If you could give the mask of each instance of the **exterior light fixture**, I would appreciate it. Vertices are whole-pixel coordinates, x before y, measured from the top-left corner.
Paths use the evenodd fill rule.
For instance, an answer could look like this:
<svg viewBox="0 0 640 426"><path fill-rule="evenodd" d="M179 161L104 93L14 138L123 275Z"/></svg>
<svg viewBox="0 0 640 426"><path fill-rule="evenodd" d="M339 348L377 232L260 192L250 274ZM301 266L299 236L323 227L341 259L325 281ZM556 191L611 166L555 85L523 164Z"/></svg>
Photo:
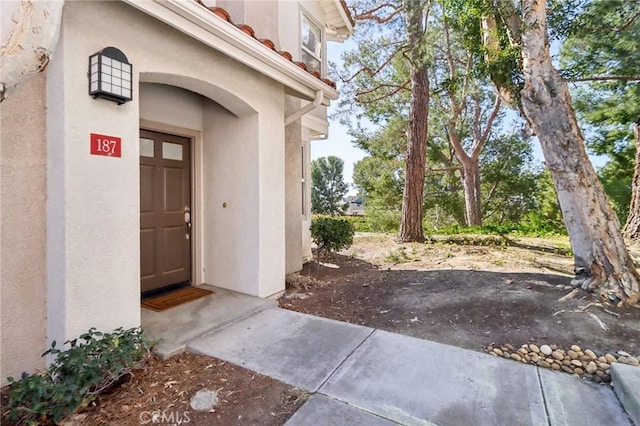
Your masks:
<svg viewBox="0 0 640 426"><path fill-rule="evenodd" d="M120 105L132 100L132 66L123 52L114 47L107 47L100 51L89 57L89 94L95 98L101 98L113 101Z"/></svg>

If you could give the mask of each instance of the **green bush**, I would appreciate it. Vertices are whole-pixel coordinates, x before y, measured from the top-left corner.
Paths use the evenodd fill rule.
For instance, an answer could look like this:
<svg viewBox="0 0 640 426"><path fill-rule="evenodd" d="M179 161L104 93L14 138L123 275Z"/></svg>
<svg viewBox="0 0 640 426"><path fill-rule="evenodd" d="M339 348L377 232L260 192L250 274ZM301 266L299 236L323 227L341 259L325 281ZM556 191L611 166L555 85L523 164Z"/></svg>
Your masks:
<svg viewBox="0 0 640 426"><path fill-rule="evenodd" d="M539 237L561 235L566 235L566 229L557 225L551 221L546 220L535 213L529 212L520 223L488 223L481 226L471 227L463 227L456 224L451 226L431 231L435 233L448 235L471 234L498 235L509 235L532 236Z"/></svg>
<svg viewBox="0 0 640 426"><path fill-rule="evenodd" d="M343 216L343 218L347 220L351 223L354 228L355 232L373 232L368 221L366 216Z"/></svg>
<svg viewBox="0 0 640 426"><path fill-rule="evenodd" d="M56 358L48 370L30 376L24 373L19 381L9 376L10 392L7 406L10 410L9 418L19 423L35 423L41 421L52 420L57 423L80 407L86 406L102 392L117 383L136 368L143 368L150 360L150 343L143 337L141 328L124 329L118 328L112 333L101 333L92 328L75 340L64 342L70 346L67 350L57 349L55 340L43 356L52 355Z"/></svg>
<svg viewBox="0 0 640 426"><path fill-rule="evenodd" d="M318 263L320 262L321 253L336 252L349 247L353 244L353 239L355 232L353 225L347 219L327 216L313 216L311 226L311 235L313 242L317 245Z"/></svg>
<svg viewBox="0 0 640 426"><path fill-rule="evenodd" d="M370 231L375 232L397 232L399 229L401 218L401 210L392 210L373 208L366 208L366 220L369 226Z"/></svg>

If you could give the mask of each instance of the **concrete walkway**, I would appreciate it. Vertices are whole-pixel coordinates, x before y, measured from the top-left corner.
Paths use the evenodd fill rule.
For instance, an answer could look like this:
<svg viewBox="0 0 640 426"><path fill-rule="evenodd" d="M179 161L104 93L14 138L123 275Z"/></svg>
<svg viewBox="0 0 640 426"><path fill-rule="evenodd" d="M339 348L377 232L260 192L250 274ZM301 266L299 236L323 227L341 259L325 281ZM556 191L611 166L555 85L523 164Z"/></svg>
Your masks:
<svg viewBox="0 0 640 426"><path fill-rule="evenodd" d="M188 343L187 350L219 358L277 379L312 393L312 397L292 417L286 425L387 425L391 424L459 426L472 425L633 425L611 389L590 383L569 375L476 352L361 326L311 316L273 307L262 306L239 319Z"/></svg>

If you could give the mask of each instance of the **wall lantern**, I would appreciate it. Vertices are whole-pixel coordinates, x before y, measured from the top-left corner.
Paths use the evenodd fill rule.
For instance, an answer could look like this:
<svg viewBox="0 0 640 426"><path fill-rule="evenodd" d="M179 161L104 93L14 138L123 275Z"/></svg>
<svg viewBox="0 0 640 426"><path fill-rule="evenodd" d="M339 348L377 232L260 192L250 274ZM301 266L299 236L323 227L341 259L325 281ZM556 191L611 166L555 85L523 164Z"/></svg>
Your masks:
<svg viewBox="0 0 640 426"><path fill-rule="evenodd" d="M95 98L102 98L116 102L120 105L132 100L132 66L123 52L114 47L107 47L100 51L89 57L89 94Z"/></svg>

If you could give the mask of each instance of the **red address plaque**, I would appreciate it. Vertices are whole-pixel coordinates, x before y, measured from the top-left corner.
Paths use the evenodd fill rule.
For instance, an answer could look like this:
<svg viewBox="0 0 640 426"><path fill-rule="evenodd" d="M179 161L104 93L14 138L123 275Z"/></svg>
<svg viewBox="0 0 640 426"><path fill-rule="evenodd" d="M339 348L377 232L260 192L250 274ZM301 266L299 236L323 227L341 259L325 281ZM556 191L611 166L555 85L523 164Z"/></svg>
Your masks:
<svg viewBox="0 0 640 426"><path fill-rule="evenodd" d="M96 155L115 157L121 157L121 138L117 137L98 134L90 133L90 150L91 154Z"/></svg>

